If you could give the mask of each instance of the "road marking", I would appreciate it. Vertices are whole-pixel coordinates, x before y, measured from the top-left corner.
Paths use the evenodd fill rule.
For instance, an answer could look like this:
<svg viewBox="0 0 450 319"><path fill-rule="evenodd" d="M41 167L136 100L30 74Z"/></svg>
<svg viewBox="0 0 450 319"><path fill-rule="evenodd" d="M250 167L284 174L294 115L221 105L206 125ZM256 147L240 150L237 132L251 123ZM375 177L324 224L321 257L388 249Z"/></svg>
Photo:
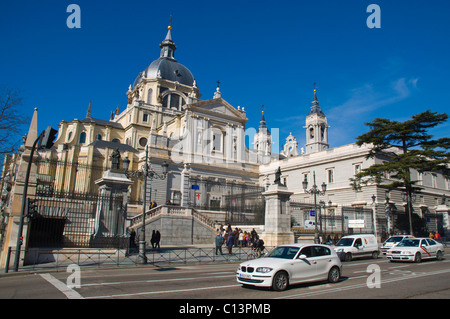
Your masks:
<svg viewBox="0 0 450 319"><path fill-rule="evenodd" d="M81 287L93 286L110 285L130 284L133 283L147 283L162 282L175 281L190 280L203 279L220 278L231 277L235 277L235 274L231 275L214 276L194 277L185 277L181 278L163 279L148 280L128 281L106 282L102 283L98 283L82 284Z"/></svg>
<svg viewBox="0 0 450 319"><path fill-rule="evenodd" d="M218 286L206 287L195 288L185 289L173 290L159 291L141 292L137 293L133 293L119 294L111 295L97 296L85 297L85 299L98 299L109 298L122 297L126 297L142 295L160 294L171 293L183 292L194 291L202 290L217 289L229 288L234 287L241 286L239 283L235 285Z"/></svg>
<svg viewBox="0 0 450 319"><path fill-rule="evenodd" d="M314 291L291 295L279 297L273 299L282 299L295 298L309 296L342 291L355 289L367 287L367 283L358 284L347 286L328 289L321 291ZM443 270L418 274L414 273L410 275L406 275L400 278L397 278L381 280L381 284L389 283L393 282L400 281L422 277L436 275L450 272L450 268L445 270Z"/></svg>
<svg viewBox="0 0 450 319"><path fill-rule="evenodd" d="M46 280L59 290L64 294L66 295L68 299L84 299L79 293L74 290L70 288L65 284L57 279L55 277L48 273L40 274L40 276Z"/></svg>

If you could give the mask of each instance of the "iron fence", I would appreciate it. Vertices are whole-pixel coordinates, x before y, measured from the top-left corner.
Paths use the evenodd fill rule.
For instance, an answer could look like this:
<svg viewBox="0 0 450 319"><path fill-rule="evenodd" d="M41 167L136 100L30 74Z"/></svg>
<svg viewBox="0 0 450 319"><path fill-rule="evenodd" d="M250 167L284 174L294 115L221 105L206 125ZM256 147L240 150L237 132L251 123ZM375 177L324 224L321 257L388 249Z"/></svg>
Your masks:
<svg viewBox="0 0 450 319"><path fill-rule="evenodd" d="M123 205L122 196L81 194L71 193L67 194L59 193L54 193L52 197L38 195L34 199L35 210L30 212L29 223L28 248L83 248L87 247L96 248L122 248L127 247L128 243L125 232L126 209Z"/></svg>
<svg viewBox="0 0 450 319"><path fill-rule="evenodd" d="M25 251L25 255L30 256L24 266L19 269L22 271L29 271L50 269L54 270L63 269L63 272L70 265L75 264L81 267L134 266L143 266L139 262L138 252L128 249L62 249L58 250L32 249ZM186 264L190 263L195 264L234 262L244 261L256 258L256 253L254 249L250 247L233 247L233 254L216 254L215 247L168 247L170 248L152 249L146 250L147 261L147 265L163 267L180 264ZM14 260L14 251L9 250L9 254L10 260ZM4 271L9 272L8 263ZM267 253L270 248L266 248L263 253Z"/></svg>

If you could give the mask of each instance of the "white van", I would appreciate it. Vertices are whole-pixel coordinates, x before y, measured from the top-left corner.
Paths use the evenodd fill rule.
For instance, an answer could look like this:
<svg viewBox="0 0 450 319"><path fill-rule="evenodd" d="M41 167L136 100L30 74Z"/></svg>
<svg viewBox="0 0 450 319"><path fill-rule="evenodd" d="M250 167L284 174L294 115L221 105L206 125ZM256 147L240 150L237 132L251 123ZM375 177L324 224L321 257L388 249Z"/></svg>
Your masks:
<svg viewBox="0 0 450 319"><path fill-rule="evenodd" d="M378 258L379 253L379 249L376 237L371 234L364 234L360 235L351 235L342 237L339 241L334 248L341 260L350 261L356 257L361 257L370 256L375 259Z"/></svg>
<svg viewBox="0 0 450 319"><path fill-rule="evenodd" d="M315 229L315 221L313 220L305 220L304 228L307 229Z"/></svg>

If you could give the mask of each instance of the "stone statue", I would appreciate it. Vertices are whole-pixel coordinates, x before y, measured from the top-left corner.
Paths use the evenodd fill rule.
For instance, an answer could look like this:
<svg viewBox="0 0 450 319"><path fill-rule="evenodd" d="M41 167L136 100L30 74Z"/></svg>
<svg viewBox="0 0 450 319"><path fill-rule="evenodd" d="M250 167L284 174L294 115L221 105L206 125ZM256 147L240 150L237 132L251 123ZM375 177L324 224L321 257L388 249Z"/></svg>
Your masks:
<svg viewBox="0 0 450 319"><path fill-rule="evenodd" d="M117 147L112 153L110 157L112 161L112 163L111 168L114 169L118 170L120 167L120 158L121 158L119 149Z"/></svg>
<svg viewBox="0 0 450 319"><path fill-rule="evenodd" d="M275 173L275 177L274 184L282 185L281 180L281 169L279 166L277 170Z"/></svg>

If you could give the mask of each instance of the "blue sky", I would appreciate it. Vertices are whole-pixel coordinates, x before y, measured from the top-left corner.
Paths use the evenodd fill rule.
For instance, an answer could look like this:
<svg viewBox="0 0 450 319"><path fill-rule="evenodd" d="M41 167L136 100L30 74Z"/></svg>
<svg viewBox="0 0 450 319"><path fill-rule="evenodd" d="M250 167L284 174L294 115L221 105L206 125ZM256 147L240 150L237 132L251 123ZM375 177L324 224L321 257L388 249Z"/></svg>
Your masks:
<svg viewBox="0 0 450 319"><path fill-rule="evenodd" d="M211 99L219 79L223 98L234 106L245 107L249 121L246 127L258 127L263 104L268 127L279 128L281 145L291 131L303 147L305 141L304 124L313 96L313 82L317 83L320 106L328 118L330 147L354 143L356 137L369 129L364 124L379 116L401 121L428 109L437 112L448 112L450 96L449 84L450 66L450 1L400 0L235 1L204 1L72 0L16 0L0 2L0 87L20 89L23 100L23 113L31 117L34 107L38 107L39 131L50 125L56 129L60 121L85 118L88 103L92 100L92 117L107 119L118 104L121 111L127 104L126 91L137 75L159 56L159 45L166 35L169 16L173 15L172 34L177 47L175 57L194 74L203 99ZM381 9L381 29L369 29L366 24L368 4L377 3ZM69 29L66 24L68 4L79 4L81 11L81 29ZM449 136L450 124L446 123L432 132L438 137Z"/></svg>

